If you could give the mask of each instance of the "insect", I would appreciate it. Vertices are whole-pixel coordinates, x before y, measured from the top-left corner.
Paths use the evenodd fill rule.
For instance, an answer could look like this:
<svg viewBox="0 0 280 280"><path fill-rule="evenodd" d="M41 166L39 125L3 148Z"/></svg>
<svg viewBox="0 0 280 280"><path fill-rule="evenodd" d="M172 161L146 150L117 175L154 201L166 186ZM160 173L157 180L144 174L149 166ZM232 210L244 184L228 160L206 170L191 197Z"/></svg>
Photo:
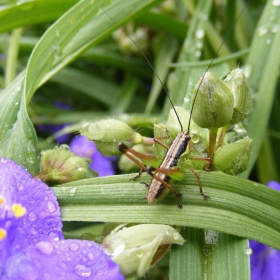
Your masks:
<svg viewBox="0 0 280 280"><path fill-rule="evenodd" d="M185 173L178 168L178 162L183 153L185 152L191 140L190 131L191 118L196 98L203 80L207 72L218 54L226 39L226 36L207 68L201 80L195 93L190 112L190 116L187 130L184 130L180 119L173 103L167 90L148 59L144 53L130 36L126 34L142 54L159 80L170 102L180 126L180 132L174 139L169 147L160 141L161 139L154 138L154 143L160 145L166 149L166 152L164 157L158 168L147 166L140 160L149 157L149 155L145 155L138 152L121 142L118 145L119 151L137 164L140 168L138 175L131 179L138 179L144 171L152 177L150 184L144 183L148 189L147 202L151 204L155 203L157 199L164 197L170 191L175 194L178 202L178 208L183 208L181 201L182 194L173 188L170 183L171 179L182 180ZM205 195L203 191L199 175L195 170L191 169L197 179L201 196L209 200L209 196ZM211 164L212 162L212 158L196 158L199 160L203 160ZM241 15L241 13L233 25L234 26ZM118 25L105 11L104 12Z"/></svg>

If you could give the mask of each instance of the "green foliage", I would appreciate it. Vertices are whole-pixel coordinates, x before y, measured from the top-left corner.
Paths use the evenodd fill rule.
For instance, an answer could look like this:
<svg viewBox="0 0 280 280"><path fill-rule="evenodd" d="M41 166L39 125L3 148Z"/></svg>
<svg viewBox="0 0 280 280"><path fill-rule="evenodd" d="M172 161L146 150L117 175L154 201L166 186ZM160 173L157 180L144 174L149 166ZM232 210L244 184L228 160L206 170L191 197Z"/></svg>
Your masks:
<svg viewBox="0 0 280 280"><path fill-rule="evenodd" d="M168 84L172 101L177 105L190 109L190 97L194 87L220 46L224 36L233 24L232 14L239 14L244 5L243 1L238 0L232 11L231 1L225 1L214 9L214 1L200 0L197 4L190 0L177 1L171 10L164 6L151 10L162 1L156 0L83 0L79 1L53 0L22 1L15 5L0 7L0 46L4 59L0 60L2 69L0 103L0 156L10 158L23 165L33 174L37 174L40 148L49 142L37 137L33 124L74 122L78 128L81 121L111 117L124 121L135 128L141 127L144 134L151 136L151 125L160 119L164 122L171 107L165 93L161 94L162 86L149 67L141 54L124 54L119 51L117 43L111 36L114 30L131 21L144 25L149 39L147 55L164 83ZM217 172L209 173L199 171L205 194L210 195L210 200L204 200L199 194L196 178L188 171L184 180L175 183L174 188L183 193L183 210L177 209L175 199L171 194L155 205L148 205L146 201L138 199L146 195L146 188L128 180L134 175L124 175L78 181L58 186L54 188L62 209L64 221L136 223L160 223L180 226L188 240L182 248L174 246L170 254L170 279L249 279L248 257L245 253L248 246L247 237L280 249L279 194L263 185L272 179L279 181L279 99L277 95L280 58L280 8L277 1L269 0L263 6L263 1L251 1L234 27L235 32L230 32L214 64L220 64L212 72L224 73L239 65L244 68L253 97L252 108L245 125L249 135L253 140L249 168L240 176L259 180L261 184ZM70 104L74 110L70 112L52 108L56 99ZM175 60L179 53L174 72L170 76L168 66ZM145 174L141 181L149 182L150 178ZM209 234L215 237L208 245ZM146 91L151 83L151 94ZM229 264L226 259L235 259Z"/></svg>

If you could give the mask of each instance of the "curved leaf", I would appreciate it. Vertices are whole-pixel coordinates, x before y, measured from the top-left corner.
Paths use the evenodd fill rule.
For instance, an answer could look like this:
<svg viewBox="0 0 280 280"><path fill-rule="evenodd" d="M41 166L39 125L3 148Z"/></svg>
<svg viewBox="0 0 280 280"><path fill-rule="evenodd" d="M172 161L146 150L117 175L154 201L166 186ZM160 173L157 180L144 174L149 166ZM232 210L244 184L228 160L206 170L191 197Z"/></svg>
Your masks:
<svg viewBox="0 0 280 280"><path fill-rule="evenodd" d="M210 229L252 239L271 246L280 249L280 225L278 217L280 216L280 193L262 185L244 179L231 176L218 172L207 173L200 171L199 173L205 194L209 195L211 199L207 200L200 196L196 178L191 172L187 172L185 180L171 185L183 194L183 210L178 210L175 196L170 194L155 205L148 205L145 200L138 200L147 195L146 187L138 183L132 183L128 181L133 175L126 175L92 179L76 182L55 187L54 190L59 200L65 221L95 221L129 223L159 223ZM149 182L149 177L142 176L141 181Z"/></svg>

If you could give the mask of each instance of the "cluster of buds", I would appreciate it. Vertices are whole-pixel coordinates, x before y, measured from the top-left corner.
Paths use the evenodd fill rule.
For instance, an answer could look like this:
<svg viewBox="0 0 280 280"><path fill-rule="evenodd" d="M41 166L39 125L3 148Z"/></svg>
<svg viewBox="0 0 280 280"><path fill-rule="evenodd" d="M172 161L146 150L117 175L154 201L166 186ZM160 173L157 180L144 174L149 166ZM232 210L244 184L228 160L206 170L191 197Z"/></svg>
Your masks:
<svg viewBox="0 0 280 280"><path fill-rule="evenodd" d="M210 170L220 170L228 174L235 175L240 173L246 170L248 165L252 141L247 135L245 128L240 123L246 118L250 112L251 106L251 93L247 84L244 72L240 69L235 69L222 81L217 78L211 73L207 72L202 80L197 83L191 101L195 101L192 118L195 123L200 127L209 129L209 136L208 157L213 158L213 165Z"/></svg>

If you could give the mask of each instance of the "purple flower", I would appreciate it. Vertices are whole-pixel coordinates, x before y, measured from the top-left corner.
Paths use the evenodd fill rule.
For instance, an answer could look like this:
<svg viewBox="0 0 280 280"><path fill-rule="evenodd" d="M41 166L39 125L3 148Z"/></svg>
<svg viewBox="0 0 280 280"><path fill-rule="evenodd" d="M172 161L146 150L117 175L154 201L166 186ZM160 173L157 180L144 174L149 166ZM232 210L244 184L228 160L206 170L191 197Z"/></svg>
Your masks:
<svg viewBox="0 0 280 280"><path fill-rule="evenodd" d="M252 240L250 240L250 247L253 252L250 259L251 265L251 280L278 280L280 276L280 251ZM280 192L280 184L271 180L267 185L267 186L276 190Z"/></svg>
<svg viewBox="0 0 280 280"><path fill-rule="evenodd" d="M105 176L114 175L115 173L114 165L115 157L112 156L108 157L104 156L98 151L96 146L94 142L92 141L87 140L87 138L81 135L79 135L72 140L69 146L70 146L70 150L74 153L80 156L90 158L91 162L90 167L99 174L100 177Z"/></svg>
<svg viewBox="0 0 280 280"><path fill-rule="evenodd" d="M31 175L17 164L11 160L2 158L0 161L0 279L34 280L41 279L124 279L119 270L119 266L112 261L105 253L100 245L90 241L80 240L64 240L62 233L62 224L60 210L57 200L52 189L42 182L38 180L32 179Z"/></svg>

